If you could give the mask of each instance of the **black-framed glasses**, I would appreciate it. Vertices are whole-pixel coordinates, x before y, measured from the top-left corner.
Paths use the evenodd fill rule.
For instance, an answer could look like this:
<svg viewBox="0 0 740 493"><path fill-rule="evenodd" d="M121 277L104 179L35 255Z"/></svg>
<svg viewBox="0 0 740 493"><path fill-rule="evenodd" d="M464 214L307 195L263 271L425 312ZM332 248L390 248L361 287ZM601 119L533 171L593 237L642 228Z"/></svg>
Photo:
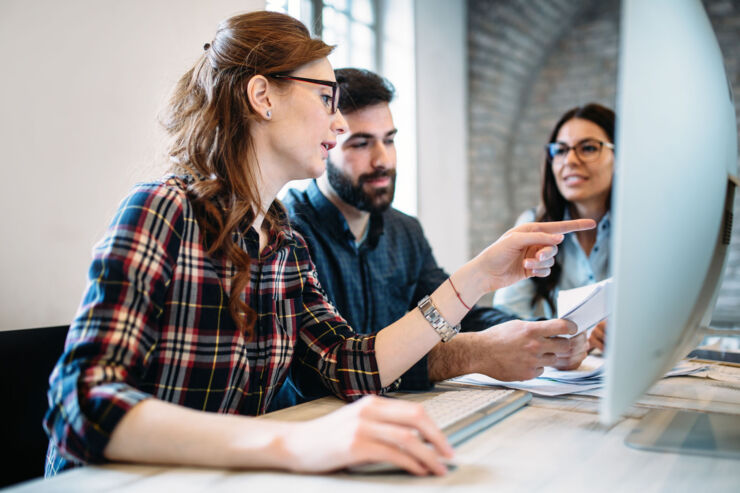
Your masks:
<svg viewBox="0 0 740 493"><path fill-rule="evenodd" d="M594 139L586 139L572 146L559 142L549 143L545 147L548 156L553 163L561 164L564 161L570 150L574 150L579 160L585 163L592 162L599 158L604 147L613 150L615 146L611 143Z"/></svg>
<svg viewBox="0 0 740 493"><path fill-rule="evenodd" d="M324 102L330 109L331 114L336 113L337 109L339 89L338 83L334 81L316 79L300 77L282 74L270 74L267 76L279 79L284 79L304 82L331 87L332 91L331 99L328 103Z"/></svg>

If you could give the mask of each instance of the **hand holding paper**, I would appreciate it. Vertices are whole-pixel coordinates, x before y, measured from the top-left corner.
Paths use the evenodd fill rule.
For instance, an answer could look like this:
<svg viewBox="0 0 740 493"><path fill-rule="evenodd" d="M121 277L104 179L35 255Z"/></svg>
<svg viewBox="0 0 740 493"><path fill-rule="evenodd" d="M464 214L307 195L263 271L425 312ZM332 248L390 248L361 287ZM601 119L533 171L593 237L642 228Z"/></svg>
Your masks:
<svg viewBox="0 0 740 493"><path fill-rule="evenodd" d="M610 301L613 282L611 277L598 283L559 292L557 301L558 309L558 318L566 319L575 323L578 327L577 333L568 337L572 337L590 329L610 315L611 311Z"/></svg>

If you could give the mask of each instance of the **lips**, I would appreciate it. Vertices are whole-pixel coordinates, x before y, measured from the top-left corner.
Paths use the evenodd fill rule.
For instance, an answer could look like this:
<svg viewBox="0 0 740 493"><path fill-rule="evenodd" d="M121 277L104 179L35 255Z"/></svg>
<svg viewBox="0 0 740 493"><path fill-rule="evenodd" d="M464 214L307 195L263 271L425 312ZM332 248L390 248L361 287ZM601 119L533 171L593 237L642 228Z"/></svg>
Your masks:
<svg viewBox="0 0 740 493"><path fill-rule="evenodd" d="M336 146L336 142L326 141L325 141L320 144L322 156L325 160L328 156L328 154L329 150L330 150Z"/></svg>
<svg viewBox="0 0 740 493"><path fill-rule="evenodd" d="M384 177L380 177L367 180L366 179L364 183L374 186L379 187L384 187L389 186L391 182L391 178L388 176L382 176Z"/></svg>
<svg viewBox="0 0 740 493"><path fill-rule="evenodd" d="M567 175L562 178L563 182L567 185L575 185L580 184L584 182L588 179L586 176L572 174L574 175Z"/></svg>

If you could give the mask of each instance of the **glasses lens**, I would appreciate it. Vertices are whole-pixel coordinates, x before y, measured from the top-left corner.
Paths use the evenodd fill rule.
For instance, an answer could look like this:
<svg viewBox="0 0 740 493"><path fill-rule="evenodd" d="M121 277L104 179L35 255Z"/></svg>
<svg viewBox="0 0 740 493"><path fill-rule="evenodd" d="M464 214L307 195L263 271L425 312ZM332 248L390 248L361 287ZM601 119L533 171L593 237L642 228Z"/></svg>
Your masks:
<svg viewBox="0 0 740 493"><path fill-rule="evenodd" d="M596 159L599 157L602 146L601 142L594 140L590 140L579 143L576 147L577 154L581 160L586 161L591 161Z"/></svg>
<svg viewBox="0 0 740 493"><path fill-rule="evenodd" d="M335 86L332 86L332 101L331 112L332 114L336 113L337 109L339 94L339 89L337 85L333 85Z"/></svg>
<svg viewBox="0 0 740 493"><path fill-rule="evenodd" d="M546 146L547 153L551 159L560 159L566 155L569 149L568 147L563 144L559 143L551 143Z"/></svg>

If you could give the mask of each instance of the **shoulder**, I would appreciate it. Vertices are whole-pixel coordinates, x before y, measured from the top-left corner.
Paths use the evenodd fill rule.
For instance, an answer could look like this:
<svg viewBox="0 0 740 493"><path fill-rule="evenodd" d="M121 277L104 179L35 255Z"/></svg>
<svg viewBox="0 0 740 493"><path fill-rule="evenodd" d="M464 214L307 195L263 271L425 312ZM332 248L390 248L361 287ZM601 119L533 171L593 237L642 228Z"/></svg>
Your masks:
<svg viewBox="0 0 740 493"><path fill-rule="evenodd" d="M400 230L406 231L423 236L423 229L420 222L416 217L406 214L395 208L390 208L383 213L384 225L385 229Z"/></svg>
<svg viewBox="0 0 740 493"><path fill-rule="evenodd" d="M536 217L536 208L529 208L520 214L516 220L515 225L519 225L524 223L531 222L535 221Z"/></svg>
<svg viewBox="0 0 740 493"><path fill-rule="evenodd" d="M193 215L191 206L187 197L185 183L175 177L170 176L158 181L139 183L133 186L126 197L122 200L112 226L128 225L143 229L152 230L156 228L175 229L182 229L182 221L192 219Z"/></svg>
<svg viewBox="0 0 740 493"><path fill-rule="evenodd" d="M287 212L291 227L305 235L307 229L312 223L312 219L316 214L308 198L307 192L295 189L290 189L281 201Z"/></svg>
<svg viewBox="0 0 740 493"><path fill-rule="evenodd" d="M291 187L281 201L291 218L297 214L302 214L311 209L307 193L305 190L302 191Z"/></svg>

